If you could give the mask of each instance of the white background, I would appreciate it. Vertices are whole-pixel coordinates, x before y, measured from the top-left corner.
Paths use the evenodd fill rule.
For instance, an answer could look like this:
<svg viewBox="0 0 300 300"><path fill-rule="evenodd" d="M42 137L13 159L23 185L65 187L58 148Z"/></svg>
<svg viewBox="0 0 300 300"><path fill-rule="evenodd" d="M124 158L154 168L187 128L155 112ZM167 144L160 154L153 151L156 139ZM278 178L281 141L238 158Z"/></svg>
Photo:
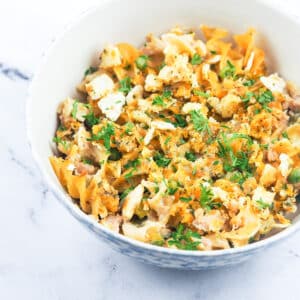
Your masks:
<svg viewBox="0 0 300 300"><path fill-rule="evenodd" d="M1 168L0 193L0 299L28 299L32 300L55 299L132 299L175 299L243 300L252 299L300 299L300 234L236 267L201 272L166 270L144 265L113 251L81 227L56 201L43 183L33 163L26 141L24 111L26 94L29 82L26 78L32 76L44 50L55 35L74 17L91 6L102 1L90 0L46 0L10 1L1 0L0 5L0 102L0 164ZM297 0L277 0L271 2L295 16L300 16L300 5Z"/></svg>

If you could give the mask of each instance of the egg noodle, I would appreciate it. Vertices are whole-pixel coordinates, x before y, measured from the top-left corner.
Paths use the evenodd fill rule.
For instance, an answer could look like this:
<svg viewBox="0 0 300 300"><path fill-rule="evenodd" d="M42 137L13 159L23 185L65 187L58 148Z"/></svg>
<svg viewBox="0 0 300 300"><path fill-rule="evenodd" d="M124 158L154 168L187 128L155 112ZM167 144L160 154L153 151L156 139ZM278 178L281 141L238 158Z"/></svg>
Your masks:
<svg viewBox="0 0 300 300"><path fill-rule="evenodd" d="M200 39L195 32L177 27L159 37L149 34L144 45L139 49L127 43L106 46L100 56L100 66L87 68L83 81L78 87L82 100L67 98L58 108L59 126L53 141L57 144L58 154L51 157L50 161L59 180L69 194L84 212L105 226L128 237L160 246L189 250L211 250L242 246L260 239L269 234L289 226L297 208L297 200L300 178L300 119L296 116L300 106L299 93L294 86L281 78L277 73L267 74L264 51L254 45L255 30L250 29L244 34L234 36L229 43L227 30L202 25L201 28L204 38Z"/></svg>

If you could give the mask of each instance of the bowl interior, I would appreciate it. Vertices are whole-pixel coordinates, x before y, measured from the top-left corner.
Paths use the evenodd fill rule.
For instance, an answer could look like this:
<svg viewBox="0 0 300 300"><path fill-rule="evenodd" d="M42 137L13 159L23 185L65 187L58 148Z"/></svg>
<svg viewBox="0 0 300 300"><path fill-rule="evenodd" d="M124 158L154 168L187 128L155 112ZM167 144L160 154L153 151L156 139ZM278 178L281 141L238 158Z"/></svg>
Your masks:
<svg viewBox="0 0 300 300"><path fill-rule="evenodd" d="M158 0L146 1L130 0L124 1L118 0L116 1L109 1L77 18L53 44L46 55L43 62L32 83L28 106L28 133L34 155L48 182L65 201L71 201L59 183L49 163L48 159L53 153L51 141L57 125L56 111L59 103L67 96L76 96L76 85L80 82L87 67L97 62L99 52L107 43L122 42L128 42L138 46L142 44L147 33L159 34L177 25L193 28L199 28L200 23L227 28L234 33L242 33L249 27L257 28L258 36L257 42L265 50L269 60L269 70L275 70L287 79L299 84L299 72L297 67L300 63L300 57L298 53L300 29L299 25L289 17L256 1L245 2L236 0L219 1L215 0L205 1L183 0ZM298 221L296 217L294 222Z"/></svg>

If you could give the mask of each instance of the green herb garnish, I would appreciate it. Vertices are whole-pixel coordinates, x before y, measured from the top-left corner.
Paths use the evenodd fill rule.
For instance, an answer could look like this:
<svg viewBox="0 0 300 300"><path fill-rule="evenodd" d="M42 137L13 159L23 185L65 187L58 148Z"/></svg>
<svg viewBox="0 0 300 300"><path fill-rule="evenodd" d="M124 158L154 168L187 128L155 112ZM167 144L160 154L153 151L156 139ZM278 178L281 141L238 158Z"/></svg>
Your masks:
<svg viewBox="0 0 300 300"><path fill-rule="evenodd" d="M218 208L221 206L221 203L213 201L213 194L211 189L202 184L201 187L201 195L199 200L201 205L205 210L210 211L211 209Z"/></svg>
<svg viewBox="0 0 300 300"><path fill-rule="evenodd" d="M194 65L199 65L202 61L202 59L200 55L196 53L192 56L191 60L191 64Z"/></svg>
<svg viewBox="0 0 300 300"><path fill-rule="evenodd" d="M164 98L169 99L172 95L172 91L167 89L163 91L162 96Z"/></svg>
<svg viewBox="0 0 300 300"><path fill-rule="evenodd" d="M110 151L110 156L107 158L112 161L117 161L121 159L122 155L122 153L116 148L111 148Z"/></svg>
<svg viewBox="0 0 300 300"><path fill-rule="evenodd" d="M186 228L183 224L179 224L177 228L176 227L176 231L172 232L170 239L168 241L168 245L170 246L174 245L175 246L179 249L186 250L197 250L197 247L200 245L201 241L201 235L196 232L195 232L190 229Z"/></svg>
<svg viewBox="0 0 300 300"><path fill-rule="evenodd" d="M209 135L213 134L212 133L211 130L209 126L208 119L202 115L200 111L199 111L194 110L190 112L192 121L195 129L196 130L200 132L206 133Z"/></svg>
<svg viewBox="0 0 300 300"><path fill-rule="evenodd" d="M134 188L135 187L130 187L126 189L121 193L120 198L120 200L123 201L127 196Z"/></svg>
<svg viewBox="0 0 300 300"><path fill-rule="evenodd" d="M249 164L248 157L248 151L238 151L236 154L231 147L231 142L235 139L242 138L247 140L247 144L248 146L252 144L252 139L247 135L239 133L234 133L229 139L223 132L222 137L217 140L219 148L218 156L223 158L223 167L226 172L237 171L243 174L243 178L249 178L252 174L252 169Z"/></svg>
<svg viewBox="0 0 300 300"><path fill-rule="evenodd" d="M99 118L96 117L93 112L91 112L86 115L82 117L85 119L85 123L88 128L90 129L95 125L99 124Z"/></svg>
<svg viewBox="0 0 300 300"><path fill-rule="evenodd" d="M155 105L159 106L164 107L166 106L166 102L165 104L163 97L159 95L157 96L153 99L152 104Z"/></svg>
<svg viewBox="0 0 300 300"><path fill-rule="evenodd" d="M288 182L294 184L299 183L300 181L300 168L296 168L294 169L293 169L290 173L288 177Z"/></svg>
<svg viewBox="0 0 300 300"><path fill-rule="evenodd" d="M170 164L171 160L171 159L166 157L160 152L156 152L154 156L153 157L154 160L156 164L160 167L166 167Z"/></svg>
<svg viewBox="0 0 300 300"><path fill-rule="evenodd" d="M167 180L169 181L163 180L167 188L167 194L170 195L174 195L178 189L180 185L177 181L173 180Z"/></svg>
<svg viewBox="0 0 300 300"><path fill-rule="evenodd" d="M125 169L133 168L137 169L136 168L141 165L141 161L140 158L137 158L133 160L129 160L124 166Z"/></svg>
<svg viewBox="0 0 300 300"><path fill-rule="evenodd" d="M230 176L230 181L238 183L240 185L242 185L248 178L252 176L252 174L248 172L244 172L236 171L236 173L235 171L231 177Z"/></svg>
<svg viewBox="0 0 300 300"><path fill-rule="evenodd" d="M179 200L183 202L187 202L186 203L191 201L192 199L192 197L180 197Z"/></svg>
<svg viewBox="0 0 300 300"><path fill-rule="evenodd" d="M104 127L102 127L100 131L96 134L92 134L91 138L87 139L89 141L96 141L103 140L105 148L108 150L110 150L110 142L111 136L113 136L115 134L114 127L111 123L109 123Z"/></svg>
<svg viewBox="0 0 300 300"><path fill-rule="evenodd" d="M262 108L269 112L272 111L268 106L268 104L274 100L274 98L272 92L268 90L265 91L256 96L256 100L261 104Z"/></svg>
<svg viewBox="0 0 300 300"><path fill-rule="evenodd" d="M163 246L164 244L164 240L156 240L158 241L153 241L152 244L158 246Z"/></svg>
<svg viewBox="0 0 300 300"><path fill-rule="evenodd" d="M55 142L57 144L61 144L64 148L65 149L67 150L69 146L67 142L67 141L64 140L60 137L57 136L52 139L54 143Z"/></svg>
<svg viewBox="0 0 300 300"><path fill-rule="evenodd" d="M82 161L84 164L93 165L93 161L89 158L82 158Z"/></svg>
<svg viewBox="0 0 300 300"><path fill-rule="evenodd" d="M142 71L146 69L149 58L149 57L145 55L143 55L139 56L136 60L135 63L138 69L142 70Z"/></svg>
<svg viewBox="0 0 300 300"><path fill-rule="evenodd" d="M161 106L164 107L166 106L166 102L165 104L164 99L168 99L170 98L172 94L170 90L166 90L161 94L163 95L159 95L154 98L152 104L155 105Z"/></svg>
<svg viewBox="0 0 300 300"><path fill-rule="evenodd" d="M254 95L255 94L251 92L247 92L244 97L241 97L242 101L246 104L248 104L251 99Z"/></svg>
<svg viewBox="0 0 300 300"><path fill-rule="evenodd" d="M190 161L195 162L196 161L196 157L195 153L191 152L186 152L185 154L185 158Z"/></svg>
<svg viewBox="0 0 300 300"><path fill-rule="evenodd" d="M164 145L166 145L170 142L171 138L172 137L167 137L164 142Z"/></svg>
<svg viewBox="0 0 300 300"><path fill-rule="evenodd" d="M286 131L282 132L282 137L287 138L285 139L289 139L288 135Z"/></svg>
<svg viewBox="0 0 300 300"><path fill-rule="evenodd" d="M265 202L261 199L257 200L256 199L256 203L259 209L262 210L266 209L267 208L272 208L273 205Z"/></svg>
<svg viewBox="0 0 300 300"><path fill-rule="evenodd" d="M236 75L236 73L235 75L236 70L235 66L228 60L227 59L227 64L220 72L220 74L219 74L222 79L230 77L233 77L234 80Z"/></svg>
<svg viewBox="0 0 300 300"><path fill-rule="evenodd" d="M134 128L134 124L131 122L127 122L125 125L125 133L129 135L132 133L132 129Z"/></svg>
<svg viewBox="0 0 300 300"><path fill-rule="evenodd" d="M253 86L254 85L256 81L254 79L250 79L246 81L242 84L245 86L250 87L248 86Z"/></svg>
<svg viewBox="0 0 300 300"><path fill-rule="evenodd" d="M66 129L61 123L57 129L57 131L65 131Z"/></svg>
<svg viewBox="0 0 300 300"><path fill-rule="evenodd" d="M79 104L78 100L75 100L72 106L71 116L75 119L76 119L76 116L78 108L78 102Z"/></svg>
<svg viewBox="0 0 300 300"><path fill-rule="evenodd" d="M86 70L84 73L84 76L86 76L93 73L97 71L99 69L96 67L91 66L87 69Z"/></svg>
<svg viewBox="0 0 300 300"><path fill-rule="evenodd" d="M165 68L166 64L164 61L158 68L159 72L164 66Z"/></svg>
<svg viewBox="0 0 300 300"><path fill-rule="evenodd" d="M179 114L175 114L174 116L175 120L173 123L174 126L177 127L183 128L187 126L187 123L184 116Z"/></svg>
<svg viewBox="0 0 300 300"><path fill-rule="evenodd" d="M130 181L128 180L134 176L134 172L137 170L133 169L132 170L124 175L125 180Z"/></svg>
<svg viewBox="0 0 300 300"><path fill-rule="evenodd" d="M119 91L123 92L126 96L128 94L131 89L131 79L130 77L126 77L119 82L120 86Z"/></svg>
<svg viewBox="0 0 300 300"><path fill-rule="evenodd" d="M194 90L192 91L194 95L203 97L204 98L209 98L210 96L209 92L206 92L198 90Z"/></svg>

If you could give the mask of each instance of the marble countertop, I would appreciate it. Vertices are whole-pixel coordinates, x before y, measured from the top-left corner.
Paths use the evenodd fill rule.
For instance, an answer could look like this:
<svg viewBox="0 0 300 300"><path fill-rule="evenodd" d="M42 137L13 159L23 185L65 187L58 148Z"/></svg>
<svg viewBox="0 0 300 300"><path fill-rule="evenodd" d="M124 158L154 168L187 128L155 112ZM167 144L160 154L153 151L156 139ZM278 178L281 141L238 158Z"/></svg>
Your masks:
<svg viewBox="0 0 300 300"><path fill-rule="evenodd" d="M85 230L54 198L42 181L35 167L26 141L24 109L28 85L43 52L55 34L72 18L84 9L101 1L98 0L50 1L29 1L12 0L1 2L0 34L1 38L0 55L0 91L2 107L0 122L0 165L2 166L0 208L0 299L28 299L33 300L64 299L174 299L219 299L246 299L300 299L300 234L296 235L239 266L203 272L167 270L141 264L112 250ZM288 10L296 16L300 16L300 3L296 0L277 0L272 3Z"/></svg>

